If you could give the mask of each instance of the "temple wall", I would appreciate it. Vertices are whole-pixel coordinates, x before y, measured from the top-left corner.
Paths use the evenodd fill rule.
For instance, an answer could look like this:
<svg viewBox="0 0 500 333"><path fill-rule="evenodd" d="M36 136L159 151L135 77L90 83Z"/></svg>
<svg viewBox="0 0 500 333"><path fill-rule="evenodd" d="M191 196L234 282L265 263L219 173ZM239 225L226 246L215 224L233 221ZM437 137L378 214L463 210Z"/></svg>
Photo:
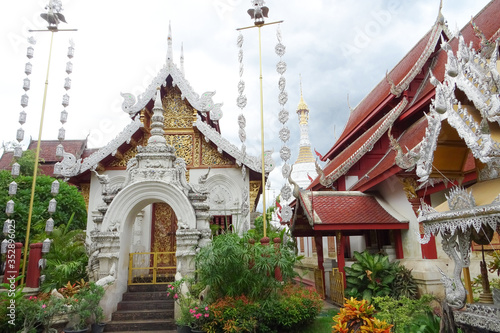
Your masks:
<svg viewBox="0 0 500 333"><path fill-rule="evenodd" d="M97 208L103 203L101 194L102 192L102 187L97 178L95 173L91 173L91 177L89 195L89 200L87 222L87 236L90 232L95 229L95 224L93 220L93 216L97 214ZM108 170L103 172L99 172L99 174L108 175L110 180L110 185L114 186L124 181L126 176L126 170Z"/></svg>
<svg viewBox="0 0 500 333"><path fill-rule="evenodd" d="M407 198L402 185L397 176L393 176L378 185L375 189L391 207L391 208L404 217L409 221L409 230L402 230L401 235L402 233L403 250L405 259L418 259L422 258L420 245L417 239L417 235L419 231L419 227L416 216L410 203Z"/></svg>
<svg viewBox="0 0 500 333"><path fill-rule="evenodd" d="M240 168L211 168L206 184L210 192L207 201L210 206L209 215L231 215L233 223L239 230L243 227L248 229L250 223L249 214L243 219L240 213L242 201L242 191L248 184L248 170L246 184L243 180ZM197 184L199 178L207 173L207 169L190 169L190 184ZM246 200L250 200L249 195Z"/></svg>

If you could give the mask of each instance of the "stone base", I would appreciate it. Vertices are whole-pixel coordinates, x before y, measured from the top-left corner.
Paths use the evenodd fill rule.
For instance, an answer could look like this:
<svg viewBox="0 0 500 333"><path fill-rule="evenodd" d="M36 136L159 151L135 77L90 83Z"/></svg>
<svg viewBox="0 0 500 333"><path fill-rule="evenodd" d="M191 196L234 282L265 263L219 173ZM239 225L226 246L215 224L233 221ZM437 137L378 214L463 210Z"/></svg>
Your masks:
<svg viewBox="0 0 500 333"><path fill-rule="evenodd" d="M481 330L487 330L490 332L500 332L500 307L491 305L477 303L475 304L467 304L464 310L454 311L454 315L456 324L464 328L466 332L481 332Z"/></svg>

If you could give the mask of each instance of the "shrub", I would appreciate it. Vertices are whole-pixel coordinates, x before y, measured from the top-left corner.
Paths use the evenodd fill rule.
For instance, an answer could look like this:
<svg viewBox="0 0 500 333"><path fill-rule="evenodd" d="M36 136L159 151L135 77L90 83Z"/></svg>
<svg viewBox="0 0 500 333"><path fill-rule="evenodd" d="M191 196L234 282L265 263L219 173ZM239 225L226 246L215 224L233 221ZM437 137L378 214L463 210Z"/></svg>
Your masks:
<svg viewBox="0 0 500 333"><path fill-rule="evenodd" d="M203 329L208 332L290 332L293 330L299 329L312 322L320 312L322 307L322 301L316 291L301 286L288 284L274 297L265 300L253 301L243 295L237 297L227 296L214 302L209 305L210 314L208 323L203 326Z"/></svg>
<svg viewBox="0 0 500 333"><path fill-rule="evenodd" d="M350 297L371 301L372 297L379 296L387 296L391 294L392 284L396 277L398 263L390 263L387 256L379 254L372 255L367 251L360 253L355 251L354 255L357 260L351 267L345 267L347 285L346 294Z"/></svg>
<svg viewBox="0 0 500 333"><path fill-rule="evenodd" d="M334 323L333 332L346 333L362 332L365 333L390 333L392 325L389 324L374 317L375 311L374 306L369 304L368 300L363 300L359 301L351 297L349 300L347 299L337 315L333 317Z"/></svg>
<svg viewBox="0 0 500 333"><path fill-rule="evenodd" d="M14 315L10 308L15 307L18 309L23 301L23 289L24 285L18 285L15 290L10 290L10 283L0 283L0 288L7 290L0 292L0 315L2 319L0 321L0 332L4 332L8 333L13 332L18 332L22 330L24 319L24 314L18 310ZM22 276L15 279L18 283Z"/></svg>
<svg viewBox="0 0 500 333"><path fill-rule="evenodd" d="M277 249L272 245L250 244L248 233L241 238L236 233L223 233L213 239L211 244L201 249L196 258L198 277L201 284L210 286L210 296L214 299L230 296L234 297L244 295L253 300L271 297L282 287L282 283L275 278L275 269L279 268L283 282L291 281L297 274L293 269L297 259L293 251L284 245Z"/></svg>
<svg viewBox="0 0 500 333"><path fill-rule="evenodd" d="M391 296L394 298L407 297L405 298L415 299L417 298L418 288L417 284L411 273L411 270L402 265L398 262L396 265L396 269L395 278L391 286Z"/></svg>
<svg viewBox="0 0 500 333"><path fill-rule="evenodd" d="M257 316L259 305L251 301L246 296L231 297L233 296L226 296L212 303L209 308L210 311L209 320L202 328L209 333L218 332L253 332L257 326Z"/></svg>
<svg viewBox="0 0 500 333"><path fill-rule="evenodd" d="M388 296L382 297L373 297L373 304L377 311L376 317L389 323L394 325L393 332L397 333L400 332L411 332L410 327L416 322L416 318L422 318L433 314L430 302L435 298L431 295L424 295L419 299L410 299L404 296L397 299L392 298Z"/></svg>
<svg viewBox="0 0 500 333"><path fill-rule="evenodd" d="M297 285L288 284L279 294L278 297L268 302L262 302L261 307L259 321L260 331L284 331L288 332L292 329L298 329L309 324L315 319L322 309L322 301L318 293L313 289Z"/></svg>

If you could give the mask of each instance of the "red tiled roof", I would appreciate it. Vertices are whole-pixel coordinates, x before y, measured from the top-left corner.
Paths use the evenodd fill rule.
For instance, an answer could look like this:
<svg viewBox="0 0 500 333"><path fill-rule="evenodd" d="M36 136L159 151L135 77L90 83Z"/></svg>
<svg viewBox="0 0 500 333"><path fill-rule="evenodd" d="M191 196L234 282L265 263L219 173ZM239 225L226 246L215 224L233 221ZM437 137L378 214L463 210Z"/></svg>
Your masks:
<svg viewBox="0 0 500 333"><path fill-rule="evenodd" d="M39 158L43 161L40 166L42 174L53 176L53 168L55 163L61 160L55 156L56 148L59 143L59 140L42 140L40 143L40 151ZM66 140L62 142L65 151L74 155L77 159L80 158L86 146L87 140ZM3 154L0 158L0 170L10 170L13 158L13 152L8 151L3 153ZM35 151L37 146L37 141L31 141L27 149Z"/></svg>
<svg viewBox="0 0 500 333"><path fill-rule="evenodd" d="M45 163L58 162L60 159L55 156L56 148L60 142L57 140L42 140L40 146L40 157ZM78 160L86 147L86 140L66 140L62 142L65 151L74 155ZM37 144L37 140L32 140L29 145L27 149L30 150L36 150Z"/></svg>
<svg viewBox="0 0 500 333"><path fill-rule="evenodd" d="M354 155L369 139L376 131L379 127L390 115L389 113L382 118L373 126L366 131L344 150L340 151L338 155L324 167L323 171L326 176L329 175L342 165L345 161ZM317 177L309 186L308 188L313 188L319 184L319 177Z"/></svg>
<svg viewBox="0 0 500 333"><path fill-rule="evenodd" d="M351 114L343 132L339 138L329 151L324 155L326 159L332 159L344 149L346 145L350 145L350 141L359 136L361 131L365 131L366 124L372 119L377 117L377 113L382 112L387 104L396 97L390 93L390 86L384 78L360 103ZM431 29L408 53L389 73L389 77L396 83L400 82L411 69L424 50L427 43L430 37ZM497 16L500 11L500 0L495 0L490 2L487 6L474 17L474 22L488 39L495 35L498 31L499 26ZM447 60L446 53L439 49L438 52L436 62L432 70L438 80L442 80L444 73L444 67ZM473 29L469 23L460 31L468 43L472 41L476 50L479 46L479 40L475 35ZM427 94L435 88L428 80L417 98L429 95ZM459 41L455 38L450 43L455 51Z"/></svg>
<svg viewBox="0 0 500 333"><path fill-rule="evenodd" d="M13 157L13 152L9 151L4 151L1 157L0 158L0 170L10 170Z"/></svg>
<svg viewBox="0 0 500 333"><path fill-rule="evenodd" d="M302 191L299 198L300 206L309 221L309 223L314 229L319 228L323 230L330 229L356 229L360 226L367 226L368 228L386 226L386 229L408 229L408 221L391 209L389 205L380 199L371 195L358 192L341 192L331 191L327 192L323 191L318 192Z"/></svg>
<svg viewBox="0 0 500 333"><path fill-rule="evenodd" d="M352 188L352 190L359 191L363 191L369 189L366 184L375 182L374 186L378 183L377 178L395 165L396 152L389 147L385 156L371 170L366 173L365 177L360 177L360 179ZM427 126L427 117L423 117L402 134L398 140L399 145L400 145L405 153L413 148L423 140Z"/></svg>
<svg viewBox="0 0 500 333"><path fill-rule="evenodd" d="M331 149L325 154L325 158L331 158L338 153L337 149L342 149L341 147L346 144L348 139L358 131L359 131L362 124L375 115L377 110L389 101L396 97L390 93L391 86L384 77L375 87L359 104L353 111L350 116L342 134ZM430 30L417 44L389 73L389 77L397 83L401 81L413 66L423 51L430 36Z"/></svg>
<svg viewBox="0 0 500 333"><path fill-rule="evenodd" d="M390 91L390 86L384 79L365 97L352 113L341 136L325 156L331 160L324 170L325 175L328 175L357 151L381 123L380 120L391 104L395 104L398 100ZM429 77L427 77L411 102L396 123L401 122L403 130L406 126L412 126L405 118L409 116L413 119L418 119L422 116L422 112L427 110L433 96L435 87L430 83ZM496 18L500 8L500 0L493 0L473 19L475 23L488 39L499 34L499 22ZM403 59L399 62L389 74L390 78L396 83L400 82L405 76L425 49L426 43L430 40L430 30ZM367 173L368 177L361 179L354 189L367 189L366 184L371 183L376 184L373 179L393 167L395 154L389 151L372 170ZM438 80L442 81L448 56L437 44L438 51L431 58L430 69ZM479 48L479 38L475 36L471 23L467 24L461 32L467 43L472 41L476 48ZM401 147L414 147L416 141L413 136L407 135L400 139ZM458 46L458 39L454 38L449 43L455 51ZM419 129L419 141L421 140L425 126L421 125ZM320 183L318 178L308 188L314 188ZM405 143L405 138L409 138L414 144Z"/></svg>

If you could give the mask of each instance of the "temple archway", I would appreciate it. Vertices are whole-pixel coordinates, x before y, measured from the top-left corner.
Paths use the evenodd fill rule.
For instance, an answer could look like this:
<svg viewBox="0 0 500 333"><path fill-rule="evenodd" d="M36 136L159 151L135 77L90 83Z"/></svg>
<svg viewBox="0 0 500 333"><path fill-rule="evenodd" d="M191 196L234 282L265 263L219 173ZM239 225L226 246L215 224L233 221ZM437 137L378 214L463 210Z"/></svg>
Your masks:
<svg viewBox="0 0 500 333"><path fill-rule="evenodd" d="M123 293L127 290L128 278L128 272L130 245L133 235L133 227L137 216L146 206L156 203L163 203L170 206L178 221L178 229L182 226L183 229L196 231L196 217L195 212L187 196L175 186L161 181L143 181L131 184L119 192L111 203L102 224L101 230L108 231L118 236L114 241L118 243L117 250L117 258L102 258L100 267L101 271L108 269L110 276L114 274L115 282L112 287L112 291L106 294L105 306L108 307L106 313L110 313L116 309L116 305L120 300ZM190 274L191 267L181 260L177 260L177 271L182 270L182 274ZM199 236L193 235L198 237L192 240L198 241Z"/></svg>

